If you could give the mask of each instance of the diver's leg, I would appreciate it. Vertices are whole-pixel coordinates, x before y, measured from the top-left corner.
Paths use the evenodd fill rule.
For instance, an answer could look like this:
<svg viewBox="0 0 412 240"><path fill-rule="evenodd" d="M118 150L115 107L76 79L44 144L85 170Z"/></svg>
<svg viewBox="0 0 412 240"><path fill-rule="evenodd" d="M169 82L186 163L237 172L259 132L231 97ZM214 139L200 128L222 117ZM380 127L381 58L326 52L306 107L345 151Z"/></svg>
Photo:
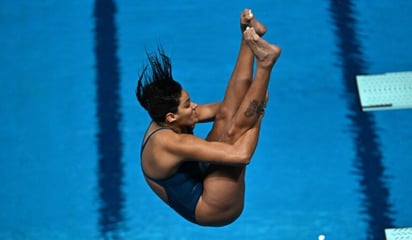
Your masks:
<svg viewBox="0 0 412 240"><path fill-rule="evenodd" d="M266 31L266 27L257 20L249 9L246 9L242 11L240 18L240 25L242 33L240 48L236 62L226 90L225 95L218 112L212 129L209 134L208 139L213 141L219 139L226 124L231 120L238 109L243 98L251 85L253 73L254 55L244 39L243 33L249 25L255 28L259 35L263 35Z"/></svg>
<svg viewBox="0 0 412 240"><path fill-rule="evenodd" d="M196 220L199 225L210 226L222 226L230 224L238 218L242 211L244 206L245 182L245 174L246 166L234 166L210 165L206 176L203 183L203 191L196 208ZM257 140L261 126L261 121L264 115L261 115L255 126L242 135L247 138L249 135L253 135Z"/></svg>
<svg viewBox="0 0 412 240"><path fill-rule="evenodd" d="M270 44L258 36L258 35L253 28L248 28L244 34L245 39L249 47L255 55L257 63L256 72L252 83L242 101L230 124L224 132L221 140L231 143L235 141L256 122L260 114L263 110L267 99L267 90L269 81L273 67L280 54L280 49L278 46Z"/></svg>
<svg viewBox="0 0 412 240"><path fill-rule="evenodd" d="M253 28L247 28L244 33L244 43L247 44L248 48L254 55L257 61L256 73L252 82L244 95L240 101L239 106L234 106L236 109L232 116L226 118L218 119L216 120L225 121L224 123L215 123L215 125L208 137L208 140L215 141L222 141L232 143L238 139L243 133L254 125L265 105L267 98L267 93L268 85L272 69L276 61L280 54L280 49L278 46L270 44L260 37ZM230 95L226 98L235 101L236 97L230 98ZM230 104L229 100L226 105L227 106L231 105ZM229 92L233 89L228 88Z"/></svg>
<svg viewBox="0 0 412 240"><path fill-rule="evenodd" d="M249 134L259 134L262 116L262 111L263 104L266 98L266 93L271 70L280 53L280 49L276 46L268 43L259 37L252 28L245 31L245 40L257 59L257 68L255 78L243 99L237 111L229 128L222 132L223 136L220 141L229 143L233 143L238 139ZM208 173L204 180L204 190L196 208L196 217L199 224L206 225L225 225L235 220L240 214L243 208L245 185L244 180L245 170L245 166L234 166L210 165ZM257 145L257 139L253 144Z"/></svg>

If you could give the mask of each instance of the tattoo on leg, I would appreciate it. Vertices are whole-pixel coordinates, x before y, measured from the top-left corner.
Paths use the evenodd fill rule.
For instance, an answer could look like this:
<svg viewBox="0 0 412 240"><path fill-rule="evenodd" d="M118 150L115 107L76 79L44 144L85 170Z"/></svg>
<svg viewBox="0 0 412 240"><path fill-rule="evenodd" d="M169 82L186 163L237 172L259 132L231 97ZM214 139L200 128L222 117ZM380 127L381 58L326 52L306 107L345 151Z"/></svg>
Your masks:
<svg viewBox="0 0 412 240"><path fill-rule="evenodd" d="M252 100L250 103L249 107L246 110L244 114L246 118L247 116L248 118L253 116L257 109L258 103L256 100Z"/></svg>
<svg viewBox="0 0 412 240"><path fill-rule="evenodd" d="M248 117L253 117L255 113L258 116L263 113L264 109L264 103L258 104L260 103L256 100L252 100L249 106L244 113L244 116L250 118Z"/></svg>
<svg viewBox="0 0 412 240"><path fill-rule="evenodd" d="M264 111L265 105L263 101L258 107L256 112L258 116L259 116L264 113Z"/></svg>
<svg viewBox="0 0 412 240"><path fill-rule="evenodd" d="M258 116L260 116L265 110L265 103L263 102L260 103L256 100L252 100L249 105L249 106L246 110L244 114L247 118L253 117L254 113L255 114Z"/></svg>

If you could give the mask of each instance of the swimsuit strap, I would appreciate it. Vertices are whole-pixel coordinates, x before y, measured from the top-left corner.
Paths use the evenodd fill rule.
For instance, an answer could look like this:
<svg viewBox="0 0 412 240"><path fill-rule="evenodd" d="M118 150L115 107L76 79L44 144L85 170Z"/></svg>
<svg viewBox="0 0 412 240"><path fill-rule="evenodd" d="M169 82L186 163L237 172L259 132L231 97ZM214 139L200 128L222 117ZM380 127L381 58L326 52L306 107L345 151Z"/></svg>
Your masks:
<svg viewBox="0 0 412 240"><path fill-rule="evenodd" d="M166 127L161 127L157 129L150 133L148 137L147 136L146 140L143 140L143 142L141 146L141 156L142 154L144 149L147 143L152 136L156 133L161 130L170 130L170 128ZM147 134L147 131L146 132Z"/></svg>
<svg viewBox="0 0 412 240"><path fill-rule="evenodd" d="M143 139L141 147L141 160L142 158L143 151L147 143L154 134L161 130L170 130L170 128L166 127L161 127L151 132L147 137L145 141L143 137ZM157 180L152 178L145 173L143 169L143 166L141 165L144 176L148 178L157 183ZM145 135L146 137L146 135L150 127L146 130Z"/></svg>

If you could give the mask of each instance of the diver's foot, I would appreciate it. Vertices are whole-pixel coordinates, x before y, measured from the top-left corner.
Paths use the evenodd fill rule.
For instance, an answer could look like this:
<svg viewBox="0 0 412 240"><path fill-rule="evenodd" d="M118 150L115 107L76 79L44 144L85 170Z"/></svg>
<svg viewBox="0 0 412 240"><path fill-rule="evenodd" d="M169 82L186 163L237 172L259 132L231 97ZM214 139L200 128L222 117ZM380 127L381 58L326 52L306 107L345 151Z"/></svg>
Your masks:
<svg viewBox="0 0 412 240"><path fill-rule="evenodd" d="M252 51L255 56L257 60L258 65L262 67L267 67L271 68L274 64L280 55L281 49L277 46L269 43L263 39L256 33L255 29L251 27L247 27L243 35L246 42L246 43Z"/></svg>
<svg viewBox="0 0 412 240"><path fill-rule="evenodd" d="M266 27L255 18L251 10L249 9L244 9L241 14L240 18L240 22L241 30L243 33L245 31L247 27L253 27L258 35L261 36L263 36L266 32L267 31Z"/></svg>

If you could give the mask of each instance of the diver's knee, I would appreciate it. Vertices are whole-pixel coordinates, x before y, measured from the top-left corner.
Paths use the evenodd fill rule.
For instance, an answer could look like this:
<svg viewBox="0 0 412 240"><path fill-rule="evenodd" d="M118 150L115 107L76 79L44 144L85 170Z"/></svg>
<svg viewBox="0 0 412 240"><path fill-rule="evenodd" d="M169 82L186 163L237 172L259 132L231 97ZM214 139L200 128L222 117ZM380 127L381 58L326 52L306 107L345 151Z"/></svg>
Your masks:
<svg viewBox="0 0 412 240"><path fill-rule="evenodd" d="M240 125L235 123L231 123L233 124L230 124L225 133L225 136L226 140L231 140L231 142L236 141L242 134L246 132L249 128L248 126Z"/></svg>
<svg viewBox="0 0 412 240"><path fill-rule="evenodd" d="M224 106L221 106L219 109L219 110L216 115L215 120L216 121L226 121L226 122L230 120L232 118L231 113L231 112L228 107Z"/></svg>

